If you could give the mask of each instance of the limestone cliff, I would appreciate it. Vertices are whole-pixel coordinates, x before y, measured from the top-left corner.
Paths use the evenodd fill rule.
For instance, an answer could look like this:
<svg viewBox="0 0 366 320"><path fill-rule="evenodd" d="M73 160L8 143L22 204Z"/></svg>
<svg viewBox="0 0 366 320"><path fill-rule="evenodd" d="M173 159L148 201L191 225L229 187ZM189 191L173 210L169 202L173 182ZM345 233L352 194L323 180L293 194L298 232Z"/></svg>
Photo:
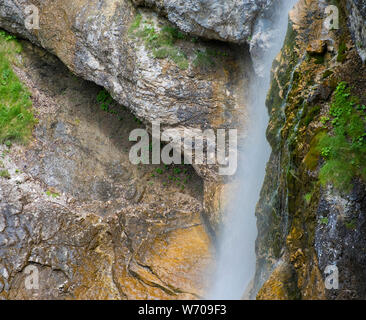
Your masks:
<svg viewBox="0 0 366 320"><path fill-rule="evenodd" d="M143 127L127 110L115 103L109 107L116 112L108 113L101 109L97 97L101 88L70 73L60 61L53 56L27 42L22 42L23 51L16 56L15 73L30 90L38 122L29 145L1 146L0 172L7 172L7 177L0 177L0 299L195 299L203 296L206 288L205 276L212 261L211 240L201 219L203 191L202 181L189 166L133 166L127 157L132 144L128 138L130 130ZM26 271L28 266L35 266L40 274L39 290L28 290L25 286Z"/></svg>
<svg viewBox="0 0 366 320"><path fill-rule="evenodd" d="M12 69L29 91L37 121L29 145L0 145L0 299L195 299L204 297L215 256L215 235L222 225L225 205L230 197L232 179L218 176L216 166L134 166L129 162L128 153L131 146L128 136L132 129L148 127L152 121L160 121L163 128L196 128L201 129L238 128L245 137L249 82L254 73L261 75L265 67L260 58L277 37L273 22L285 1L263 0L66 0L2 0L0 4L0 27L20 38L23 50L12 50ZM366 198L364 148L363 118L365 110L366 8L362 0L331 1L321 0L300 0L291 14L287 37L283 49L274 62L271 88L266 103L271 117L267 133L272 152L256 213L258 219L257 270L251 293L253 299L366 299L366 229ZM331 3L340 9L340 29L325 30L326 8ZM31 291L24 287L27 266L35 266L40 272L40 290ZM28 30L25 26L25 9L29 4L39 8L40 29ZM338 290L327 290L325 285L326 269L330 265L338 266L340 285ZM98 95L112 95L107 110L101 110ZM342 103L350 107L343 115Z"/></svg>
<svg viewBox="0 0 366 320"><path fill-rule="evenodd" d="M325 7L330 4L325 1L305 1L300 1L292 12L286 43L281 53L273 64L273 82L267 101L271 119L267 134L273 150L267 169L267 174L257 209L259 235L257 241L257 270L253 295L258 291L257 299L365 299L365 248L366 191L363 173L365 162L355 160L363 149L365 127L363 111L366 68L362 61L364 40L361 36L365 18L362 14L362 5L359 1L336 2L340 13L340 27L336 30L326 30L323 22L326 18ZM337 266L339 274L339 288L328 290L325 285L327 266ZM346 120L343 126L341 120L354 113L355 121L360 121L359 144L355 145L347 128L353 120ZM340 146L338 139L346 139L342 145L343 151L337 151ZM353 151L346 151L349 145Z"/></svg>

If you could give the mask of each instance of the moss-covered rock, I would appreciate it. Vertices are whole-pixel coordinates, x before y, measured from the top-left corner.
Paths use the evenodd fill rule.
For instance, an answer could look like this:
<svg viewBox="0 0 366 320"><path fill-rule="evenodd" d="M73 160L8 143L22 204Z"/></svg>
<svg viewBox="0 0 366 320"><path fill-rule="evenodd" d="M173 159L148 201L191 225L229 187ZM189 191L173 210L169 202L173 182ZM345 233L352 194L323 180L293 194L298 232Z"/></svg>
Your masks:
<svg viewBox="0 0 366 320"><path fill-rule="evenodd" d="M363 121L361 113L366 85L360 78L366 76L366 69L357 52L347 25L348 12L343 4L339 4L341 29L329 32L327 41L333 44L336 50L317 37L322 32L324 15L323 9L318 7L317 1L300 1L296 8L292 11L287 39L281 54L274 63L273 80L267 103L271 117L268 134L273 150L267 169L267 173L257 210L259 235L257 242L257 270L255 282L259 299L282 299L365 298L365 285L361 286L350 274L363 279L366 272L359 267L366 256L360 248L357 257L352 246L361 248L356 239L362 243L366 240L361 221L365 222L365 182L360 179L366 163L359 165L357 159L362 156L362 151L353 148L354 155L349 151L344 154L352 158L358 170L347 170L348 181L352 186L352 193L344 188L341 196L331 183L337 181L332 178L337 177L343 181L342 170L353 165L351 161L340 168L334 167L332 172L325 170L328 160L333 154L322 142L330 134L333 140L338 136L333 132L335 107L337 96L341 95L347 102L353 96L357 96L359 101L353 103L349 110L355 110L354 117L347 113L347 117L351 117L347 123L353 128L352 133L345 130L347 143L352 144L352 134L356 135L360 144L365 142L362 132ZM327 290L324 285L326 265L338 265L343 280L339 290ZM339 94L341 81L350 81L348 93ZM287 288L296 288L294 296L290 295ZM288 272L292 268L297 276L290 277ZM334 214L335 203L344 203L338 208ZM357 214L351 214L350 208L357 208ZM338 155L337 162L344 158ZM352 126L352 120L359 125Z"/></svg>

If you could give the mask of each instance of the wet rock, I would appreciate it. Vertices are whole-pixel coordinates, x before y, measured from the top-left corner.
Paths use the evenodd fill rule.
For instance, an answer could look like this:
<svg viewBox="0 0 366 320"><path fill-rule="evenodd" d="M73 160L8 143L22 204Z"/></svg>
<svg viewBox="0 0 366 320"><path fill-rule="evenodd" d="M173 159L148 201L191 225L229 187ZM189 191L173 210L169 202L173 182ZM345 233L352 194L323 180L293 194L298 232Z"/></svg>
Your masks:
<svg viewBox="0 0 366 320"><path fill-rule="evenodd" d="M365 64L366 58L366 28L365 24L366 16L366 7L364 2L360 0L346 0L347 9L348 9L350 29L352 33L357 50L360 56Z"/></svg>
<svg viewBox="0 0 366 320"><path fill-rule="evenodd" d="M273 65L273 80L267 103L271 116L268 132L268 137L273 149L259 203L256 211L259 236L256 243L257 267L252 296L264 299L365 299L365 251L360 247L364 246L365 185L355 177L352 192L345 191L341 193L330 184L323 186L319 181L319 169L323 164L322 158L314 149L317 133L325 128L320 120L322 116L328 116L333 92L339 81L347 81L353 89L355 94L363 101L364 84L360 79L364 77L366 70L354 45L353 16L347 9L344 3L340 3L341 24L348 20L349 25L342 24L342 32L329 32L323 28L325 4L321 2L300 0L290 15L290 23L286 41L280 55L276 59ZM323 50L324 43L319 41L319 33L337 48L342 44L350 49L343 61L338 61L333 52ZM338 266L340 288L328 290L326 284L328 266ZM288 293L286 287L290 287L294 295ZM356 1L350 1L355 5L359 6Z"/></svg>
<svg viewBox="0 0 366 320"><path fill-rule="evenodd" d="M311 42L306 49L307 53L311 55L321 55L325 53L327 48L327 45L326 41L322 40L315 40Z"/></svg>
<svg viewBox="0 0 366 320"><path fill-rule="evenodd" d="M334 190L328 189L320 200L317 216L319 220L325 217L327 223L320 223L316 230L315 245L319 261L319 267L322 272L325 272L326 267L330 265L336 265L339 271L339 290L327 290L327 299L362 299L366 294L366 290L364 284L366 280L365 266L366 260L365 249L366 239L365 235L366 217L365 186L356 182L353 192L346 197L340 195Z"/></svg>

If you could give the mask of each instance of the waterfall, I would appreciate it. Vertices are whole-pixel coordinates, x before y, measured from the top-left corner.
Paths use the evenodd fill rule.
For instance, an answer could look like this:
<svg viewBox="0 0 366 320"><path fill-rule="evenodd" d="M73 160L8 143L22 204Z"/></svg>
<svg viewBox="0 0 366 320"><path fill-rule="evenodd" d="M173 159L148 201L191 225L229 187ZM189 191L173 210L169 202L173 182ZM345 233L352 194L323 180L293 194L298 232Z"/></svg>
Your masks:
<svg viewBox="0 0 366 320"><path fill-rule="evenodd" d="M239 187L233 199L226 209L227 222L222 233L219 238L218 258L211 289L208 295L208 299L242 299L254 276L256 263L255 244L257 233L255 211L265 174L265 168L269 158L271 150L266 138L266 129L268 125L269 117L265 102L270 83L272 61L280 51L285 38L288 24L288 13L297 0L286 0L275 12L267 12L259 19L253 31L254 35L251 43L253 49L257 43L256 49L251 50L252 57L256 56L254 60L254 67L257 74L251 82L248 109L248 120L246 124L246 137L239 149L239 156L240 162L238 170Z"/></svg>

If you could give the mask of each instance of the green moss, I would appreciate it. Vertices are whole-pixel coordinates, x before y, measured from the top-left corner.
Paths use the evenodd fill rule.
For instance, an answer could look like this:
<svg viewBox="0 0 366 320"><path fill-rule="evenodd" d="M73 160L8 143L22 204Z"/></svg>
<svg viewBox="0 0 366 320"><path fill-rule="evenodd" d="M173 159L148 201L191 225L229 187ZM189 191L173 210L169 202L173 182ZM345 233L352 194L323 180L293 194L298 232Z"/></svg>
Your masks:
<svg viewBox="0 0 366 320"><path fill-rule="evenodd" d="M343 41L342 41L339 46L337 58L337 62L342 62L342 64L345 60L347 56L347 47L345 42Z"/></svg>
<svg viewBox="0 0 366 320"><path fill-rule="evenodd" d="M346 222L345 223L346 228L351 230L355 230L357 226L357 219L353 219L353 220Z"/></svg>
<svg viewBox="0 0 366 320"><path fill-rule="evenodd" d="M312 107L306 106L306 111L305 116L302 122L305 126L308 126L319 114L321 109L320 105L316 105Z"/></svg>
<svg viewBox="0 0 366 320"><path fill-rule="evenodd" d="M345 82L341 82L338 86L336 90L330 110L332 127L329 133L321 136L318 143L317 147L326 162L321 169L319 175L320 182L324 185L331 182L338 190L349 191L352 187L352 179L356 177L366 180L366 107L358 105L355 97L351 96L350 89Z"/></svg>
<svg viewBox="0 0 366 320"><path fill-rule="evenodd" d="M208 48L203 51L201 50L196 50L196 57L193 63L196 67L212 67L216 64L215 60L220 57L226 57L228 54L226 52L212 49Z"/></svg>
<svg viewBox="0 0 366 320"><path fill-rule="evenodd" d="M194 61L194 65L197 66L202 66L211 67L215 65L215 62L212 55L206 50L205 51L197 50L196 53L196 57Z"/></svg>
<svg viewBox="0 0 366 320"><path fill-rule="evenodd" d="M299 59L295 49L296 47L296 38L297 34L290 22L289 24L284 46L282 53L282 60L287 62L279 65L279 61L275 60L272 68L273 70L277 69L277 79L272 79L270 89L267 97L266 104L271 117L271 122L267 132L267 138L274 151L278 150L281 146L278 140L279 134L281 129L284 125L285 121L285 117L283 113L283 104L287 102L280 96L280 92L286 93L290 86L292 73ZM295 71L293 79L293 83L297 82L301 76Z"/></svg>
<svg viewBox="0 0 366 320"><path fill-rule="evenodd" d="M310 144L310 148L304 160L307 169L312 170L312 171L316 169L318 165L320 157L319 142L326 133L324 130L322 130L316 134L312 140Z"/></svg>
<svg viewBox="0 0 366 320"><path fill-rule="evenodd" d="M7 141L14 140L20 142L27 142L31 135L33 127L36 122L31 107L32 103L30 98L30 94L20 81L12 69L11 64L15 62L16 54L21 51L21 47L14 37L7 34L3 31L0 31L0 143Z"/></svg>

